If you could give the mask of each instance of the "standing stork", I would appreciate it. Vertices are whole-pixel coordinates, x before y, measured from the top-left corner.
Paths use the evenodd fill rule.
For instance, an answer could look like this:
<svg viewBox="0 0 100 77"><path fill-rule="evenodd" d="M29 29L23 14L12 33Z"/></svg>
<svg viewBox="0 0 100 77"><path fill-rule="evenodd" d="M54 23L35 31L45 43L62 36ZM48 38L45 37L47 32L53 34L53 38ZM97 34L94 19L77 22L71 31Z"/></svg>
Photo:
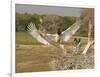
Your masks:
<svg viewBox="0 0 100 77"><path fill-rule="evenodd" d="M81 40L80 38L74 38L74 47L73 51L77 54L80 52L80 48Z"/></svg>

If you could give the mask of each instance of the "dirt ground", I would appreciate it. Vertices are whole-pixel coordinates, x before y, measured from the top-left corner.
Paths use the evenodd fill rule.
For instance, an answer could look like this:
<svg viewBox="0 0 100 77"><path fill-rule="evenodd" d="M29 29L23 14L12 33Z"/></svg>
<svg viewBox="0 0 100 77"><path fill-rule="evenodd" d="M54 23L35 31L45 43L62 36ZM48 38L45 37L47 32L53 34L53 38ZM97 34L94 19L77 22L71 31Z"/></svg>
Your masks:
<svg viewBox="0 0 100 77"><path fill-rule="evenodd" d="M62 50L58 48L52 46L38 45L26 45L16 44L16 71L17 73L28 72L33 72L48 71L62 70L66 70L81 69L93 69L94 67L94 49L92 46L88 51L88 52L86 56L85 56L80 53L84 50L83 49L82 47L79 54L77 54L73 53L73 47L71 46L66 46L67 54L65 55L62 54Z"/></svg>

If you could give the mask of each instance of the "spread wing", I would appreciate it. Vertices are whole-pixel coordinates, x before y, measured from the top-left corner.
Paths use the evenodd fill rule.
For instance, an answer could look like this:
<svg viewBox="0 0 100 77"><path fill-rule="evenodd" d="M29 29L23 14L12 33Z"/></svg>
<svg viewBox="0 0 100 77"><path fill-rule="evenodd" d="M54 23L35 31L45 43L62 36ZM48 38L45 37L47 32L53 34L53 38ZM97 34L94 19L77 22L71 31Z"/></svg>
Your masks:
<svg viewBox="0 0 100 77"><path fill-rule="evenodd" d="M30 34L31 35L39 42L46 45L49 45L49 42L43 38L37 30L38 29L34 26L36 25L31 22L27 27L28 29L28 31Z"/></svg>
<svg viewBox="0 0 100 77"><path fill-rule="evenodd" d="M56 34L47 34L45 35L44 33L38 32L37 28L34 26L36 25L31 22L28 26L28 32L39 42L46 45L50 45L50 44L55 46L58 47L59 47L59 43L57 43L57 41L59 38L59 36ZM63 32L62 33L60 37L60 41L62 43L67 42L72 36L73 35L74 35L76 31L80 28L80 21L78 21L75 23L70 27Z"/></svg>
<svg viewBox="0 0 100 77"><path fill-rule="evenodd" d="M39 42L46 45L52 45L57 47L60 48L60 44L55 41L57 39L54 40L55 37L57 37L57 34L46 34L46 35L43 33L38 31L36 27L34 26L36 25L31 22L28 26L27 29L28 27L28 31L30 34L31 35Z"/></svg>
<svg viewBox="0 0 100 77"><path fill-rule="evenodd" d="M62 33L60 37L60 42L63 43L68 41L72 36L73 35L75 34L78 29L79 29L81 24L80 25L81 21L79 20L77 21L67 29L63 32Z"/></svg>

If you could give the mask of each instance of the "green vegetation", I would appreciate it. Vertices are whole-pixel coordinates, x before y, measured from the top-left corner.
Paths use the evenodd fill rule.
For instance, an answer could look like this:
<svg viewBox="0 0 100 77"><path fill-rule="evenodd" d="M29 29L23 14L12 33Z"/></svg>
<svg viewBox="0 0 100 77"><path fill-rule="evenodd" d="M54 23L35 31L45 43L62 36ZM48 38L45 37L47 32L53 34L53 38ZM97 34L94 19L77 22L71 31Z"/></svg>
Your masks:
<svg viewBox="0 0 100 77"><path fill-rule="evenodd" d="M19 44L24 45L44 45L39 42L34 38L27 32L16 32L16 44L21 45ZM73 41L76 36L74 36L66 43L65 44L66 46L73 45ZM85 45L87 41L86 42L87 38L83 37L85 38L81 37L79 38L81 38L82 46L84 46Z"/></svg>
<svg viewBox="0 0 100 77"><path fill-rule="evenodd" d="M16 32L16 44L22 44L27 45L31 45L36 44L34 45L40 44L42 43L40 43L30 35L28 34L30 33L24 32Z"/></svg>
<svg viewBox="0 0 100 77"><path fill-rule="evenodd" d="M67 16L61 17L63 16L49 15L41 15L35 14L21 13L16 13L16 32L26 32L27 30L27 25L31 22L35 23L38 30L39 29L42 31L44 29L49 33L56 33L58 29L59 27L61 31L63 31L67 29L69 27L76 21L78 17L71 16ZM88 28L85 26L84 26L81 28L80 29L77 33L76 35L81 36L87 36ZM40 20L41 18L43 22L41 24Z"/></svg>
<svg viewBox="0 0 100 77"><path fill-rule="evenodd" d="M35 14L21 13L16 13L16 44L32 45L37 45L37 44L41 45L41 43L40 43L30 35L27 31L27 25L31 22L35 23L38 30L39 28L42 32L43 28L46 29L47 32L50 33L56 33L58 28L62 29L60 30L63 31L69 27L76 21L77 17L70 16L66 16L62 17L63 16L49 15L41 15ZM75 35L80 36L87 36L87 32L85 29L85 31L81 29L74 35L77 36ZM40 19L40 17L43 21L41 24ZM71 44L69 40L68 44Z"/></svg>

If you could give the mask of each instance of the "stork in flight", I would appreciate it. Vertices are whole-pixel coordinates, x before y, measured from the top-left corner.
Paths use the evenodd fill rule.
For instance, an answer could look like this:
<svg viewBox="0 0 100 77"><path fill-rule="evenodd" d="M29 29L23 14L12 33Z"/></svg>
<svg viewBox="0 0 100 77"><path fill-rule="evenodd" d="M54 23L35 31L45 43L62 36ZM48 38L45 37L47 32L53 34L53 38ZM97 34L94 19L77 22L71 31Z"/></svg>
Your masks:
<svg viewBox="0 0 100 77"><path fill-rule="evenodd" d="M67 29L65 31L61 32L60 37L57 33L55 34L50 34L46 33L46 34L42 32L38 31L34 23L31 22L28 26L27 29L28 27L28 31L31 36L32 34L32 38L33 37L39 42L45 45L50 45L54 46L58 48L61 48L65 56L66 54L66 50L63 44L64 43L68 41L76 32L80 27L81 23L80 25L81 21L79 20L77 21ZM58 41L59 39L59 43Z"/></svg>

